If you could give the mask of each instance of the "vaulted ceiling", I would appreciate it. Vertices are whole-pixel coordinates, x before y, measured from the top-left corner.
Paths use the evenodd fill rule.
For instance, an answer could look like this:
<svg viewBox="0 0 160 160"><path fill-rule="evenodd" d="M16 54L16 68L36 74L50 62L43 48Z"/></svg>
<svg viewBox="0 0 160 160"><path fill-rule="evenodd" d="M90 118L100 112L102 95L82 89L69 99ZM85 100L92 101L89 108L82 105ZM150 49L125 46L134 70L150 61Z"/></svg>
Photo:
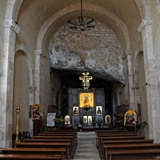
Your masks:
<svg viewBox="0 0 160 160"><path fill-rule="evenodd" d="M118 26L120 22L114 22L112 17L115 16L123 22L126 26L128 30L130 38L131 41L135 40L138 34L137 30L139 25L140 25L141 19L140 12L136 3L135 0L83 0L83 15L92 17L96 19L100 22L104 24L113 30L121 42L122 46L126 47L126 46L123 35ZM24 0L21 6L18 16L18 23L20 23L24 22L24 18L28 25L28 26L32 26L32 25L36 26L35 36L39 31L42 25L53 15L57 13L60 14L62 10L67 9L66 14L60 16L56 21L53 28L50 32L52 33L48 34L52 36L55 31L63 25L66 24L69 19L78 15L80 15L80 4L80 0L28 0ZM79 10L76 10L72 12L69 11L72 5L77 5L79 6ZM112 14L108 15L111 17L103 16L105 15L101 14L106 12L108 11ZM102 12L103 13L98 12L98 8L99 6ZM92 8L88 8L90 4ZM123 47L124 51L126 50Z"/></svg>

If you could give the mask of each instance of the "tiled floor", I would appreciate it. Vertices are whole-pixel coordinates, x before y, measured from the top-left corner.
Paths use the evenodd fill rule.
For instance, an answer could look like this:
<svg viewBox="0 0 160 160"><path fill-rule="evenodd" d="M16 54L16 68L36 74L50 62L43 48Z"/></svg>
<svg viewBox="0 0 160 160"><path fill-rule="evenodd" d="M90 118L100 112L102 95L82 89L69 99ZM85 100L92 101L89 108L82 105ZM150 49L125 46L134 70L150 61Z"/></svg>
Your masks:
<svg viewBox="0 0 160 160"><path fill-rule="evenodd" d="M74 158L74 160L100 160L97 148L96 147L96 136L95 132L78 132L77 137L78 135L78 144Z"/></svg>

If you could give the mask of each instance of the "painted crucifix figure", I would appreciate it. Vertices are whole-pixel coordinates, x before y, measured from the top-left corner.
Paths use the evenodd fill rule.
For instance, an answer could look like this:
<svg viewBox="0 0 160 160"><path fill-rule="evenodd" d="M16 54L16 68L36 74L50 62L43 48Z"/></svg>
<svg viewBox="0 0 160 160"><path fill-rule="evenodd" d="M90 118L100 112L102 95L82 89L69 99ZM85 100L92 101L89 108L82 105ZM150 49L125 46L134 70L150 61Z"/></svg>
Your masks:
<svg viewBox="0 0 160 160"><path fill-rule="evenodd" d="M87 73L83 72L82 75L84 76L80 76L79 79L80 80L82 80L82 85L85 91L86 90L89 88L90 84L90 79L91 81L93 77L92 76L88 76L89 74L89 72L85 72Z"/></svg>

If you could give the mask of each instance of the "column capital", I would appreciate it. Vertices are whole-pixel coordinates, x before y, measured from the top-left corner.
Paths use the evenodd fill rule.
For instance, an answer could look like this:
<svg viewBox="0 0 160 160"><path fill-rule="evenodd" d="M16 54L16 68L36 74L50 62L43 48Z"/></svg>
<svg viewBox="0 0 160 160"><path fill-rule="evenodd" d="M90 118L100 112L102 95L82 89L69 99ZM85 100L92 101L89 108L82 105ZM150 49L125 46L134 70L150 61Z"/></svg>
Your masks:
<svg viewBox="0 0 160 160"><path fill-rule="evenodd" d="M122 57L122 59L124 59L129 55L131 55L131 50L127 50L126 52Z"/></svg>
<svg viewBox="0 0 160 160"><path fill-rule="evenodd" d="M39 49L35 50L35 54L38 55L39 55L43 58L45 58L46 57L42 50L41 49L37 50Z"/></svg>
<svg viewBox="0 0 160 160"><path fill-rule="evenodd" d="M31 86L28 88L32 90L32 91L36 90L37 87L35 86Z"/></svg>
<svg viewBox="0 0 160 160"><path fill-rule="evenodd" d="M132 87L132 90L138 90L139 89L139 85L134 83Z"/></svg>
<svg viewBox="0 0 160 160"><path fill-rule="evenodd" d="M148 25L152 25L152 20L142 20L142 21L139 26L138 28L138 32L141 33L142 33L143 29Z"/></svg>
<svg viewBox="0 0 160 160"><path fill-rule="evenodd" d="M3 74L0 70L0 77L4 76L3 75Z"/></svg>
<svg viewBox="0 0 160 160"><path fill-rule="evenodd" d="M19 24L15 24L17 23L12 19L5 19L4 23L4 27L7 28L11 28L15 33L19 33L21 29L20 28L18 25Z"/></svg>

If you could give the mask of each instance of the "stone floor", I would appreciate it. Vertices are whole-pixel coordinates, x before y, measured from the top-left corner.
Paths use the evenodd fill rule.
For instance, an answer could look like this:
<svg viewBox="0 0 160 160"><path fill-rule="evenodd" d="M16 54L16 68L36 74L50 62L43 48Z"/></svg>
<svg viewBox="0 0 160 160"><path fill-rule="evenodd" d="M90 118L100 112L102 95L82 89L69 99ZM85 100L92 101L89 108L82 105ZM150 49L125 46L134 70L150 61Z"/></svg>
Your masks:
<svg viewBox="0 0 160 160"><path fill-rule="evenodd" d="M97 148L96 147L96 136L95 132L78 132L77 136L78 138L78 144L75 155L73 160L100 160Z"/></svg>

